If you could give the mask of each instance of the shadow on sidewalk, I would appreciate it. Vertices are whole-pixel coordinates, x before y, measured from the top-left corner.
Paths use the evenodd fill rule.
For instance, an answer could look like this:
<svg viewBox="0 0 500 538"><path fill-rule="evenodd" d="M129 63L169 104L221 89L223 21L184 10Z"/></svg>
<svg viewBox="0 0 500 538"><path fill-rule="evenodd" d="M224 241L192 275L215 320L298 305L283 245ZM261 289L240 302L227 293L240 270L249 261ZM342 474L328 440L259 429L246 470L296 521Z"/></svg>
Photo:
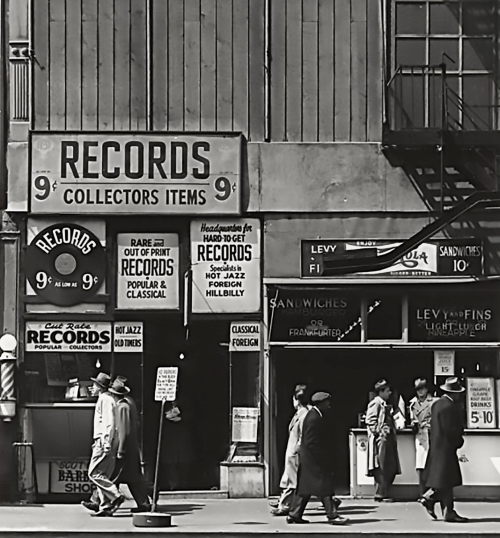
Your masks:
<svg viewBox="0 0 500 538"><path fill-rule="evenodd" d="M468 523L500 523L500 517L486 517L484 518L469 518Z"/></svg>
<svg viewBox="0 0 500 538"><path fill-rule="evenodd" d="M195 511L205 508L205 504L176 504L174 505L163 505L157 506L156 513L164 513L174 515L176 516L189 514ZM112 517L119 518L132 517L132 513L130 509L126 508L120 508Z"/></svg>

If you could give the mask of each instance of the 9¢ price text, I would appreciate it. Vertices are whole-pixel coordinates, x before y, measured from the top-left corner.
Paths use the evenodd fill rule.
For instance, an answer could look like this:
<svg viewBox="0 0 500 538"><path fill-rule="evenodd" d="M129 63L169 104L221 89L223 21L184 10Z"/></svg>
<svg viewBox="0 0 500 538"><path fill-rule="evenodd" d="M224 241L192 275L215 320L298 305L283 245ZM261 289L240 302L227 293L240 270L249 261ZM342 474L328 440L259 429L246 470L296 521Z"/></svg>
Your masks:
<svg viewBox="0 0 500 538"><path fill-rule="evenodd" d="M38 271L35 277L37 289L41 290L45 289L47 285L51 284L55 287L62 288L78 288L78 281L57 281L53 282L53 277L48 275L43 271ZM87 291L99 283L99 278L95 276L90 273L84 273L82 276L81 286L83 290Z"/></svg>

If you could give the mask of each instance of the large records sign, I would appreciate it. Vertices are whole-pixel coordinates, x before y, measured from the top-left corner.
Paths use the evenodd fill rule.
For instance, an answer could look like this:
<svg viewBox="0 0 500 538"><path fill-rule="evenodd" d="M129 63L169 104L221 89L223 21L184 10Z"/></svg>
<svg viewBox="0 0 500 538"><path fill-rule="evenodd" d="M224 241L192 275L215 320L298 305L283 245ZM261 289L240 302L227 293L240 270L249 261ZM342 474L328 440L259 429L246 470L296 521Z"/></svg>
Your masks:
<svg viewBox="0 0 500 538"><path fill-rule="evenodd" d="M27 279L37 294L51 304L62 306L69 306L81 303L93 296L104 282L106 267L106 256L99 240L91 231L79 225L70 223L58 223L43 229L32 241L26 250L25 267Z"/></svg>

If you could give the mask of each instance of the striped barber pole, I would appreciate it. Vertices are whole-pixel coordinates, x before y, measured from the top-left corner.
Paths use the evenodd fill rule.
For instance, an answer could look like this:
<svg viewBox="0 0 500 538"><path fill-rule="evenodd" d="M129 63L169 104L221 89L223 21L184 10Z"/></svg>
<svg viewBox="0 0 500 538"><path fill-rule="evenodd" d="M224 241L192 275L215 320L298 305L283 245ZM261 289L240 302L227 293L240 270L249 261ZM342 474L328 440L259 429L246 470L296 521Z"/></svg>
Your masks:
<svg viewBox="0 0 500 538"><path fill-rule="evenodd" d="M1 364L0 371L0 385L1 387L0 400L15 400L14 383L14 378L15 360L3 360Z"/></svg>

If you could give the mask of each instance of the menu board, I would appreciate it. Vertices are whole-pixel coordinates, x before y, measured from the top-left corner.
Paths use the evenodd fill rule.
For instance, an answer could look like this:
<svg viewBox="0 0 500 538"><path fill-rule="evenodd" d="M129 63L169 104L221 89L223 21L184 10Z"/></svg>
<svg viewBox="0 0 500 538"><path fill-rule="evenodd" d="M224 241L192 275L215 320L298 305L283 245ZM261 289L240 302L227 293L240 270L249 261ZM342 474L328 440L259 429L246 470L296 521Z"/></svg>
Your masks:
<svg viewBox="0 0 500 538"><path fill-rule="evenodd" d="M358 294L340 289L293 289L275 286L269 288L269 316L270 340L274 342L347 342L360 341L361 337L361 300Z"/></svg>
<svg viewBox="0 0 500 538"><path fill-rule="evenodd" d="M496 428L497 422L497 416L495 402L495 384L493 378L473 378L469 377L467 380L467 428L476 429L492 429Z"/></svg>
<svg viewBox="0 0 500 538"><path fill-rule="evenodd" d="M477 342L494 342L498 340L500 315L499 306L499 297L491 292L477 291L472 292L456 291L455 292L425 293L420 293L410 296L409 305L409 337L411 342L424 341L438 342L442 341Z"/></svg>

